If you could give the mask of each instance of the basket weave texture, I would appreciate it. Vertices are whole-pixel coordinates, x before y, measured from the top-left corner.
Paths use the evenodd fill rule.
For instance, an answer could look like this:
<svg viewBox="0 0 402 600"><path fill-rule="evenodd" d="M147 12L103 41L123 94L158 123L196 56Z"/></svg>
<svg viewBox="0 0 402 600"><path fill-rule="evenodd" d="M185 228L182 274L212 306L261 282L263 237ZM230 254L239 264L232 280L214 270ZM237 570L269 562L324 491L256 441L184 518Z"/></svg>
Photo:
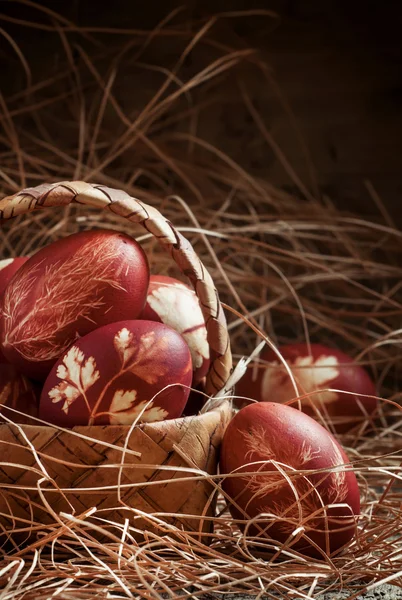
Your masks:
<svg viewBox="0 0 402 600"><path fill-rule="evenodd" d="M75 427L70 431L50 426L11 424L9 412L5 417L8 422L0 425L1 460L0 465L0 540L40 529L40 525L60 522L59 512L80 515L94 507L101 518L117 524L135 517L135 529L152 529L146 513L158 513L158 518L192 532L202 533L210 530L210 520L202 518L213 515L214 508L214 486L207 476L216 473L219 446L230 415L230 404L225 400L213 410L196 416L134 426L109 426ZM62 182L26 189L0 201L0 219L7 219L45 207L61 206L76 203L107 209L135 223L139 223L155 236L193 285L204 315L211 355L211 364L206 380L206 392L213 396L224 388L230 374L232 363L229 338L218 295L211 278L190 244L158 210L129 196L125 192L83 182Z"/></svg>

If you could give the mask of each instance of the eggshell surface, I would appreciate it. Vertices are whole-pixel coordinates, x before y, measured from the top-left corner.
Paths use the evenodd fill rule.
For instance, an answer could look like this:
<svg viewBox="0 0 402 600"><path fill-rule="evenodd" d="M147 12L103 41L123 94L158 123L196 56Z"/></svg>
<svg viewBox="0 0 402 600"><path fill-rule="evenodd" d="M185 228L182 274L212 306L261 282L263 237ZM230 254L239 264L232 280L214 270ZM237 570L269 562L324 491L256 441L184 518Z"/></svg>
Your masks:
<svg viewBox="0 0 402 600"><path fill-rule="evenodd" d="M6 288L2 303L2 349L6 359L17 366L19 370L32 379L43 381L58 358L80 337L101 326L117 321L136 318L144 306L149 278L149 271L146 256L137 242L128 236L104 230L77 233L55 242L39 251L19 269Z"/></svg>
<svg viewBox="0 0 402 600"><path fill-rule="evenodd" d="M14 275L18 270L28 259L28 257L17 257L13 258L0 260L0 296L3 294L9 282Z"/></svg>
<svg viewBox="0 0 402 600"><path fill-rule="evenodd" d="M210 353L205 322L196 294L188 286L176 279L161 275L151 275L146 303L140 318L161 322L169 326L182 335L189 347L192 359L194 372L193 379L193 385L197 384L207 373L210 361Z"/></svg>
<svg viewBox="0 0 402 600"><path fill-rule="evenodd" d="M2 296L9 282L14 275L17 271L28 259L28 257L17 257L13 258L0 260L0 297ZM5 359L0 349L0 362L7 362Z"/></svg>
<svg viewBox="0 0 402 600"><path fill-rule="evenodd" d="M347 455L331 434L310 417L291 407L275 403L255 403L240 410L228 425L222 444L220 464L221 472L225 474L236 472L238 476L224 478L222 485L224 490L239 506L229 505L233 517L239 519L251 519L263 513L270 513L271 517L261 517L260 525L254 524L248 530L249 535L267 537L283 543L288 539L291 548L306 554L318 556L321 550L329 554L340 548L351 540L355 531L355 517L360 511L360 498L356 477L353 471L344 468L350 464ZM299 532L292 536L300 528Z"/></svg>
<svg viewBox="0 0 402 600"><path fill-rule="evenodd" d="M376 387L366 370L354 362L352 358L340 351L320 344L311 344L309 349L308 344L293 344L277 348L287 363L295 379L300 395L310 394L301 400L302 411L314 417L318 410L326 423L330 422L336 431L341 433L346 431L361 421L364 416L372 414L377 406ZM273 351L267 349L260 358L270 364L258 368L254 377L253 369L249 368L246 374L236 386L236 394L253 398L259 401L284 403L297 397L294 386L285 368ZM326 390L315 394L316 390ZM330 388L341 391L328 391Z"/></svg>
<svg viewBox="0 0 402 600"><path fill-rule="evenodd" d="M191 356L187 345L179 334L163 324L147 321L124 321L105 326L94 331L79 340L67 350L53 368L43 387L40 404L40 417L49 422L66 427L78 425L129 425L138 419L143 422L159 421L180 416L187 401L192 375Z"/></svg>
<svg viewBox="0 0 402 600"><path fill-rule="evenodd" d="M7 364L0 364L0 410L4 416L10 419L14 422L22 424L33 423L28 416L38 417L38 402L33 385L11 365ZM21 415L10 410L5 409L4 405L25 414Z"/></svg>

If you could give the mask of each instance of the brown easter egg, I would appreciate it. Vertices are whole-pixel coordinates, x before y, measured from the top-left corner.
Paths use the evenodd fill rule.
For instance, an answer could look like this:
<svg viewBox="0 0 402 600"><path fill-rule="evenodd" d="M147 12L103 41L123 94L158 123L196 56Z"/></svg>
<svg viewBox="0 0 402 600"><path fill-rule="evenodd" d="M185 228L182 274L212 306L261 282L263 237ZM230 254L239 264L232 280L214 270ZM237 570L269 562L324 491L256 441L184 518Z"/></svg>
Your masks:
<svg viewBox="0 0 402 600"><path fill-rule="evenodd" d="M14 366L9 364L0 364L0 411L6 417L12 420L13 422L22 424L27 423L34 423L28 418L31 416L38 417L38 400L33 386L30 381L20 374ZM25 414L21 415L3 407L8 407Z"/></svg>
<svg viewBox="0 0 402 600"><path fill-rule="evenodd" d="M18 257L14 258L0 260L0 299L3 294L9 282L18 269L28 260L28 257ZM0 362L7 362L5 359L0 349Z"/></svg>
<svg viewBox="0 0 402 600"><path fill-rule="evenodd" d="M78 233L53 243L39 251L20 268L8 284L2 302L2 324L1 339L3 352L7 360L16 365L18 369L32 379L43 381L56 361L78 338L101 326L124 319L135 319L144 306L149 278L148 264L145 254L137 242L128 236L110 231L98 230Z"/></svg>
<svg viewBox="0 0 402 600"><path fill-rule="evenodd" d="M371 415L376 409L378 400L374 397L367 397L363 395L376 396L376 387L366 370L354 362L352 358L340 351L320 344L308 344L300 343L279 347L278 349L290 368L296 382L300 395L310 394L301 400L302 411L316 418L318 410L325 423L331 424L338 433L344 432L360 422L365 415ZM260 357L267 363L254 371L251 367L236 387L236 394L252 398L259 401L284 403L296 397L296 392L288 373L273 351L268 348ZM328 388L341 391L324 391L313 393L319 390L328 390Z"/></svg>
<svg viewBox="0 0 402 600"><path fill-rule="evenodd" d="M205 376L208 370L210 361L210 354L204 318L195 292L182 282L171 277L151 274L146 304L140 318L161 322L169 326L182 335L189 347L194 371L193 382L194 386Z"/></svg>
<svg viewBox="0 0 402 600"><path fill-rule="evenodd" d="M355 474L351 471L347 455L330 433L312 418L289 406L266 402L252 404L240 410L228 425L221 448L220 466L223 474L238 473L236 477L223 478L223 489L234 502L228 505L235 519L253 519L264 513L259 523L240 526L251 536L266 538L283 543L287 542L291 548L309 555L320 556L320 550L329 555L351 541L355 531L355 517L360 513L360 501L359 490Z"/></svg>
<svg viewBox="0 0 402 600"><path fill-rule="evenodd" d="M192 366L190 353L187 344L177 332L163 324L149 321L123 321L99 328L80 339L66 351L54 366L43 387L40 403L40 417L46 421L64 427L93 424L131 425L136 420L148 422L175 418L181 416L188 397L192 376Z"/></svg>

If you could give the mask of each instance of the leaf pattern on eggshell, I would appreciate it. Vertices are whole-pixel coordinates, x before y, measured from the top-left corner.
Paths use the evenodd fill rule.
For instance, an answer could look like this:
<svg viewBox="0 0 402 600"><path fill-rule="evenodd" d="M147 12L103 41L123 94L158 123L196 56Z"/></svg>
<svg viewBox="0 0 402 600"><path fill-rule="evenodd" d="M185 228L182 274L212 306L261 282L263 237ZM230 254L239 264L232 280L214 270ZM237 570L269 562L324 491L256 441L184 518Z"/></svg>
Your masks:
<svg viewBox="0 0 402 600"><path fill-rule="evenodd" d="M71 405L82 395L87 405L90 420L96 419L99 409L106 394L114 382L127 373L132 373L150 385L154 384L169 371L168 365L161 362L161 357L168 356L169 346L169 340L167 336L161 336L157 337L155 332L151 331L141 335L138 343L135 335L126 328L122 328L114 335L113 344L121 363L120 370L114 375L108 379L102 389L98 391L98 397L95 405L91 408L85 393L101 378L94 356L86 358L85 354L76 346L71 347L59 365L56 372L57 376L61 381L47 393L53 403L62 403L61 410L67 415ZM132 423L141 411L147 401L136 401L137 390L117 390L114 395L108 412L112 424L127 424ZM163 420L169 413L160 407L154 407L152 403L143 413L140 421L148 421Z"/></svg>
<svg viewBox="0 0 402 600"><path fill-rule="evenodd" d="M301 469L310 461L320 456L320 449L315 450L303 440L302 444L296 450L289 446L288 451L278 439L274 446L280 449L280 460L277 460L278 453L272 446L272 440L270 444L267 438L264 427L262 425L253 427L249 431L241 432L248 450L245 457L250 460L253 453L261 455L268 461L284 463L286 465L291 465L291 469ZM288 486L287 482L279 471L275 470L268 475L262 476L258 475L252 476L248 479L250 483L249 487L255 492L256 496L263 496L269 493L277 493L279 489ZM262 465L261 470L265 470L265 465Z"/></svg>
<svg viewBox="0 0 402 600"><path fill-rule="evenodd" d="M70 406L80 395L85 395L86 391L96 383L100 377L94 357L90 356L87 360L84 354L77 346L73 346L65 355L62 362L57 369L57 377L62 381L49 391L48 395L53 403L63 402L61 410L67 414Z"/></svg>
<svg viewBox="0 0 402 600"><path fill-rule="evenodd" d="M4 344L12 347L28 360L43 361L56 359L76 341L77 335L69 330L68 335L60 335L80 319L84 318L90 320L92 310L106 308L106 303L100 292L104 287L125 290L116 280L116 259L120 256L117 250L107 239L99 238L82 245L64 261L56 262L45 268L44 272L39 273L44 259L25 271L24 276L11 281L5 292L3 303ZM38 281L40 286L32 303L31 297L34 287L38 285ZM117 276L123 267L117 268Z"/></svg>
<svg viewBox="0 0 402 600"><path fill-rule="evenodd" d="M141 422L147 422L160 421L164 419L168 416L168 412L160 407L154 407L154 402L144 401L137 402L137 392L133 390L126 391L122 390L116 390L109 410L110 414L109 419L111 425L130 425L141 415Z"/></svg>
<svg viewBox="0 0 402 600"><path fill-rule="evenodd" d="M299 389L301 395L306 394L330 387L330 383L336 379L339 375L339 360L334 356L321 356L316 359L311 356L301 356L292 361L287 360L288 365L291 370ZM283 365L276 362L270 365L265 371L261 383L261 389L264 400L274 401L280 403L284 403L296 397L295 390L291 380ZM334 402L338 399L338 393L330 391L323 391L303 400L307 404L311 401L324 404L330 404Z"/></svg>
<svg viewBox="0 0 402 600"><path fill-rule="evenodd" d="M331 461L334 468L331 474L331 483L329 487L329 495L331 503L335 504L338 503L343 502L347 495L348 491L346 471L339 465L343 465L345 461L335 441L331 438L331 444L333 449L333 453Z"/></svg>
<svg viewBox="0 0 402 600"><path fill-rule="evenodd" d="M244 478L247 486L253 494L248 504L257 498L261 498L260 511L272 513L287 520L279 523L279 528L285 533L290 533L305 519L317 512L317 516L308 519L305 525L306 530L311 530L322 526L323 515L322 508L325 504L314 484L307 476L291 475L297 471L307 469L306 465L312 460L319 457L321 453L320 449L315 450L304 439L296 449L291 445L287 445L271 431L269 442L263 426L256 426L247 431L242 433L247 448L246 459L253 461L252 454L256 453L259 457L264 456L263 460L280 463L282 469L290 478L297 493L298 502L287 480L277 467L267 474L259 475L258 471L251 475ZM328 476L330 484L327 488L330 504L342 503L346 499L348 491L345 471L341 467L327 474L323 472L322 476L324 485ZM335 443L331 440L334 451L329 468L339 466L345 463ZM268 465L264 464L258 467L259 471L266 471ZM275 498L266 498L273 494Z"/></svg>
<svg viewBox="0 0 402 600"><path fill-rule="evenodd" d="M168 365L161 362L161 357L167 356L169 351L169 341L167 336L161 336L157 337L155 332L151 331L141 335L138 345L134 335L124 328L115 335L114 344L122 363L122 372L130 372L149 384L155 384L159 379L167 374L169 370Z"/></svg>
<svg viewBox="0 0 402 600"><path fill-rule="evenodd" d="M122 328L114 337L114 346L119 356L123 368L127 363L133 356L135 353L136 349L133 342L133 333L126 328Z"/></svg>
<svg viewBox="0 0 402 600"><path fill-rule="evenodd" d="M14 258L8 258L10 259L6 259L0 260L0 271L4 269L10 265L14 262Z"/></svg>
<svg viewBox="0 0 402 600"><path fill-rule="evenodd" d="M207 340L207 332L203 315L194 291L190 290L184 284L178 283L163 283L154 289L148 294L147 301L149 305L157 314L163 323L171 327L183 336L190 349L191 356L194 369L202 367L203 361L209 359L210 351L209 344Z"/></svg>

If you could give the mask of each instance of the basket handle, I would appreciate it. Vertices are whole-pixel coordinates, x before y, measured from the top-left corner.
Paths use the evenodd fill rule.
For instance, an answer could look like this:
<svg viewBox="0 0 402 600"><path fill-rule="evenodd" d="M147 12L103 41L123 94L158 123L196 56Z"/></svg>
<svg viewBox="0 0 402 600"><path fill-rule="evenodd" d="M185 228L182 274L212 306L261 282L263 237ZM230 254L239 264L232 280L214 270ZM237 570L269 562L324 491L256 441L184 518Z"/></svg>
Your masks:
<svg viewBox="0 0 402 600"><path fill-rule="evenodd" d="M32 188L27 188L0 201L0 219L8 219L46 207L59 207L75 203L107 209L114 213L142 226L155 237L165 250L169 252L183 274L188 277L199 300L206 324L207 336L211 354L211 364L206 380L206 393L213 395L223 388L230 374L232 366L232 359L228 331L216 288L210 275L198 257L189 241L177 231L173 225L155 208L146 204L122 191L99 185L78 181L38 185Z"/></svg>

